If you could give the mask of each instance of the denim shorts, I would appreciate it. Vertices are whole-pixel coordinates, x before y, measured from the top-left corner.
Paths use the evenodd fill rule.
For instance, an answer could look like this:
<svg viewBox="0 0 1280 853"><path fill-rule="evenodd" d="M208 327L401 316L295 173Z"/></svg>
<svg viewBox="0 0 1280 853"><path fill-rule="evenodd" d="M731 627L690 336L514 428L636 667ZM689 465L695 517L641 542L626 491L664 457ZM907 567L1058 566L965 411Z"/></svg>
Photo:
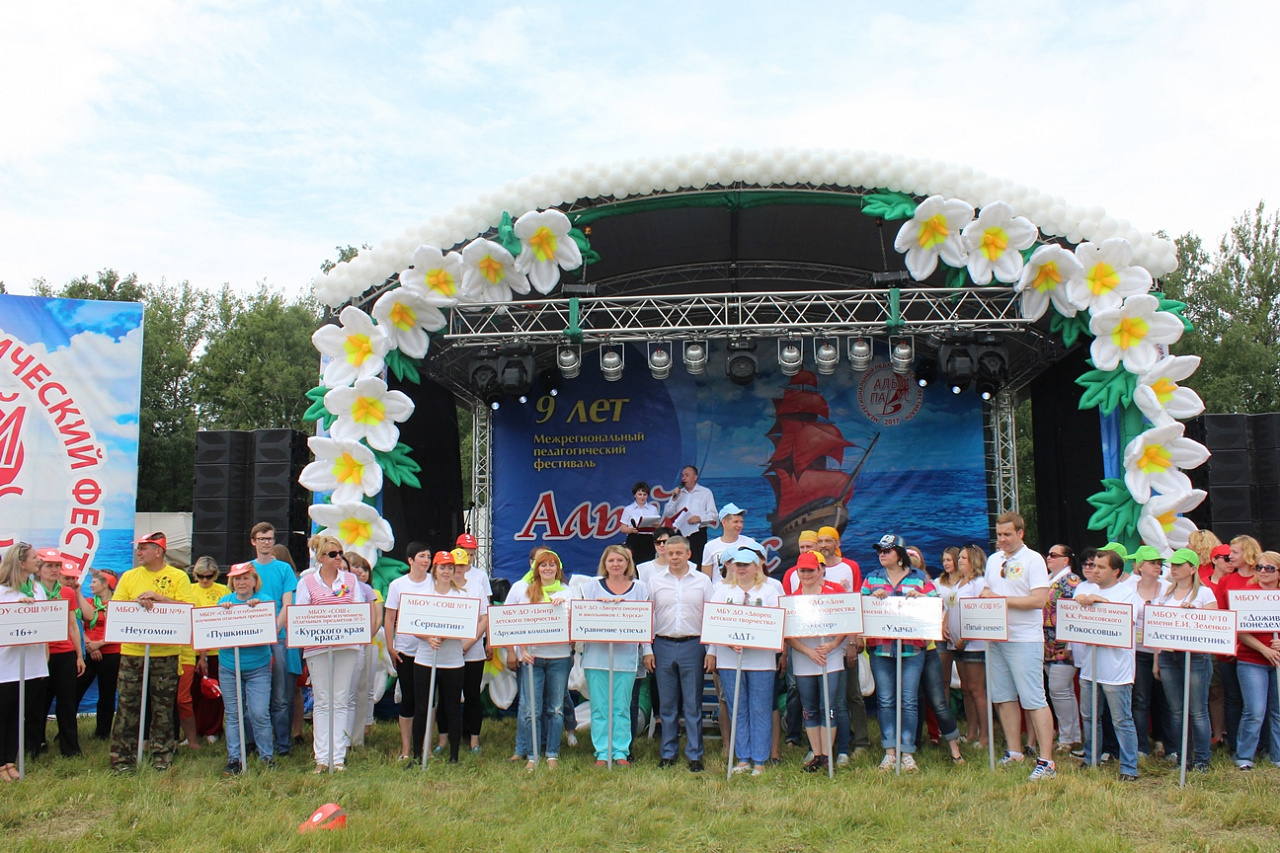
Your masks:
<svg viewBox="0 0 1280 853"><path fill-rule="evenodd" d="M1034 710L1048 706L1045 694L1043 668L1043 643L1039 641L1025 642L990 642L987 646L986 658L991 700L994 704L1018 700L1024 710Z"/></svg>

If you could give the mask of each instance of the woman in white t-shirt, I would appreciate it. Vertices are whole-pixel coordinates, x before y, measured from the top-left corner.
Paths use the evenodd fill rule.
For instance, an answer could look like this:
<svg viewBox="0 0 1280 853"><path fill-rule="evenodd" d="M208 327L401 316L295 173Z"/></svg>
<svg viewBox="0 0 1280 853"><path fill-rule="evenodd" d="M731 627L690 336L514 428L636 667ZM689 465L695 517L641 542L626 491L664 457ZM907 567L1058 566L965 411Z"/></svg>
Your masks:
<svg viewBox="0 0 1280 853"><path fill-rule="evenodd" d="M19 674L28 679L41 678L47 676L46 644L0 646L0 782L11 783L19 779L16 762L18 758L19 690ZM33 584L33 596L24 595L20 588L37 570L39 562L36 547L19 541L7 549L0 564L0 603L26 603L47 599L40 583Z"/></svg>
<svg viewBox="0 0 1280 853"><path fill-rule="evenodd" d="M1166 758L1178 762L1184 711L1189 715L1193 767L1198 770L1208 770L1210 758L1211 726L1208 707L1209 687L1212 676L1212 665L1209 653L1190 653L1190 696L1188 708L1183 708L1185 662L1184 653L1157 651L1156 664L1169 708L1171 727L1179 744L1172 752L1166 747ZM1218 603L1211 589L1202 583L1198 572L1199 556L1189 549L1178 549L1169 559L1170 582L1155 603L1164 606L1205 609L1218 609Z"/></svg>
<svg viewBox="0 0 1280 853"><path fill-rule="evenodd" d="M985 666L985 642L979 640L967 641L960 637L960 617L958 602L959 598L977 598L986 587L985 579L978 573L978 567L985 566L986 556L977 545L967 545L955 555L956 584L947 591L941 592L946 602L949 591L952 604L948 606L945 627L961 683L968 741L987 749Z"/></svg>
<svg viewBox="0 0 1280 853"><path fill-rule="evenodd" d="M389 584L384 609L388 650L396 670L401 696L398 717L401 742L399 760L407 761L420 757L425 731L415 731L416 705L418 700L414 687L415 661L419 640L410 633L397 633L397 620L402 596L408 594L429 594L434 582L430 575L432 551L424 542L410 542L405 554L409 564L409 573L395 579Z"/></svg>

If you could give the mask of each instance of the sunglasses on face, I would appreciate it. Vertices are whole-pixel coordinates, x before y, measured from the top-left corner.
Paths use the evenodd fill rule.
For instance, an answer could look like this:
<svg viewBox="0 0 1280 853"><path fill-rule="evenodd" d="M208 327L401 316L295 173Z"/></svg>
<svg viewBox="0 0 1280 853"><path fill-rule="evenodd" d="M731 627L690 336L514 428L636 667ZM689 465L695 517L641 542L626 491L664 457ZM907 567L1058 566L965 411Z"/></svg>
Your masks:
<svg viewBox="0 0 1280 853"><path fill-rule="evenodd" d="M1051 551L1046 555L1051 558L1067 559L1067 556L1065 554L1057 553Z"/></svg>
<svg viewBox="0 0 1280 853"><path fill-rule="evenodd" d="M1264 564L1259 564L1255 567L1257 571L1265 573L1273 573L1280 571L1280 567Z"/></svg>
<svg viewBox="0 0 1280 853"><path fill-rule="evenodd" d="M213 579L217 576L214 574L197 574L196 578L200 580L209 579Z"/></svg>
<svg viewBox="0 0 1280 853"><path fill-rule="evenodd" d="M666 544L668 540L666 539L659 539L654 541L655 546L656 545L664 545Z"/></svg>
<svg viewBox="0 0 1280 853"><path fill-rule="evenodd" d="M328 552L326 556L330 558L341 558L344 556L344 552L340 550L336 550Z"/></svg>

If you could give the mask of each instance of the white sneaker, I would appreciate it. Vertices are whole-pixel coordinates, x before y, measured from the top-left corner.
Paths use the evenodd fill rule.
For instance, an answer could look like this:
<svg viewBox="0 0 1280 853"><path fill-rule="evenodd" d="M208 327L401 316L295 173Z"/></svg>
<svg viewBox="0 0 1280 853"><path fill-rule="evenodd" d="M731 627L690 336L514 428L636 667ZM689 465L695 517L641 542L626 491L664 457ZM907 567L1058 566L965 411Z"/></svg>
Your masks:
<svg viewBox="0 0 1280 853"><path fill-rule="evenodd" d="M802 763L807 763L811 761L814 757L814 753L812 750L808 750L804 758Z"/></svg>
<svg viewBox="0 0 1280 853"><path fill-rule="evenodd" d="M918 766L915 761L912 754L907 753L902 755L902 769L906 772L912 772L917 770Z"/></svg>
<svg viewBox="0 0 1280 853"><path fill-rule="evenodd" d="M895 769L896 761L896 757L891 755L886 754L883 759L878 768L880 772L891 772Z"/></svg>
<svg viewBox="0 0 1280 853"><path fill-rule="evenodd" d="M848 766L849 762L849 755L846 753L841 753L837 756L836 765L838 767L844 767Z"/></svg>

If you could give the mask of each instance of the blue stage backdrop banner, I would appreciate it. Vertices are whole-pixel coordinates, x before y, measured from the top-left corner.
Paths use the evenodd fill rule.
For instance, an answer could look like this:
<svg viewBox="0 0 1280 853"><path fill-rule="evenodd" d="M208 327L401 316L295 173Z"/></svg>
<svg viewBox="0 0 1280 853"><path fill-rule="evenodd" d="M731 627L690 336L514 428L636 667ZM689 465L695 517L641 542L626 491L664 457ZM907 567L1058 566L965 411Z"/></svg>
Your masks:
<svg viewBox="0 0 1280 853"><path fill-rule="evenodd" d="M0 295L0 547L21 539L42 547L58 547L75 564L123 571L131 567L136 495L143 324L142 304Z"/></svg>
<svg viewBox="0 0 1280 853"><path fill-rule="evenodd" d="M493 416L494 575L514 579L527 572L529 549L542 544L557 550L571 574L594 574L604 545L625 541L619 527L635 481L647 482L664 508L685 465L698 466L701 484L712 490L718 507L731 502L746 510L744 532L766 546L773 574L793 564L799 531L829 525L842 531L842 552L864 566L876 560L872 545L884 533L896 533L922 548L931 567L938 565L943 547L987 541L987 498L983 446L982 403L972 391L957 395L937 385L923 389L879 360L863 373L853 373L843 361L834 375L823 376L806 369L789 378L778 371L773 341L763 341L757 350L758 374L751 385L737 386L726 377L724 351L713 350L704 375L689 376L678 359L667 380L652 379L643 349L627 346L624 376L615 383L603 380L594 351L584 353L581 376L563 381L557 397L536 385L526 405L509 398Z"/></svg>

